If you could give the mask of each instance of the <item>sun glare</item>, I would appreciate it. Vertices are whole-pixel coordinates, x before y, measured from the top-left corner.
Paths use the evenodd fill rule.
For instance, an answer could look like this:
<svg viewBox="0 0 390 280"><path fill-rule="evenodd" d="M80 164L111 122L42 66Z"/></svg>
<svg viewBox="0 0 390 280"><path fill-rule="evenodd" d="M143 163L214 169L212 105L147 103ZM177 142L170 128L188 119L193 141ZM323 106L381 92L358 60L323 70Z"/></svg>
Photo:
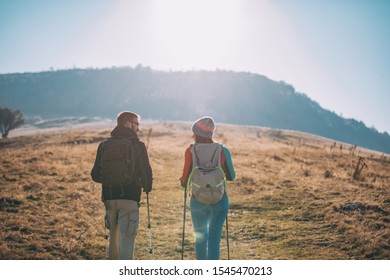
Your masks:
<svg viewBox="0 0 390 280"><path fill-rule="evenodd" d="M203 65L212 65L217 66L228 56L232 56L236 50L235 50L237 38L239 37L240 23L237 13L235 13L237 1L208 1L204 0L190 1L171 0L169 1L155 1L148 20L151 26L151 39L152 43L155 47L156 55L155 57L156 61L170 57L172 65L185 65L192 68L199 68Z"/></svg>
<svg viewBox="0 0 390 280"><path fill-rule="evenodd" d="M99 26L94 26L93 30L83 40L88 41L91 46L90 56L96 57L100 62L113 61L119 65L130 61L150 66L159 69L209 69L224 68L237 59L237 54L242 53L242 48L245 43L246 29L248 29L245 16L245 6L239 0L218 0L214 1L200 0L185 1L179 0L153 0L140 3L136 1L129 1L115 2L100 21Z"/></svg>
<svg viewBox="0 0 390 280"><path fill-rule="evenodd" d="M280 73L280 69L288 69L282 65L288 64L294 68L295 49L296 41L292 32L284 32L287 25L270 0L217 0L213 1L203 0L153 0L144 2L132 1L115 2L101 19L98 26L94 26L92 32L82 39L90 44L89 58L94 64L135 65L139 63L161 70L191 70L240 69L260 73L268 73L271 77L286 76Z"/></svg>

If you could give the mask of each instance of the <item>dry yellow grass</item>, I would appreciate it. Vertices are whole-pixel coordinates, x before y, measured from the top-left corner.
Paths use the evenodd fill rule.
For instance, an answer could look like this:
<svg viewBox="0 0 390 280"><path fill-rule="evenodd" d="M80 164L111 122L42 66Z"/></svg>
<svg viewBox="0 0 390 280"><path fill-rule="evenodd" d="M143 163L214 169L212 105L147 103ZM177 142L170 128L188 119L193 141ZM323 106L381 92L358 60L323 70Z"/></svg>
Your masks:
<svg viewBox="0 0 390 280"><path fill-rule="evenodd" d="M215 140L226 145L231 151L237 174L236 182L229 182L228 189L230 201L229 226L231 259L390 259L390 191L390 160L388 156L338 143L310 135L295 132L279 131L262 128L219 125ZM106 252L105 230L103 224L103 205L100 199L100 185L92 182L89 175L98 143L109 134L109 130L81 131L23 136L0 141L1 165L0 188L0 259L105 259ZM149 153L154 174L154 189L150 196L151 219L154 259L180 259L183 209L183 193L178 180L181 174L185 148L192 142L189 123L149 122L144 125L144 141L148 143ZM136 259L149 259L149 241L145 195L141 202L141 220L136 250ZM190 215L187 209L185 259L194 259L194 238ZM364 157L367 167L362 169L357 180L352 179L358 160L358 156ZM224 231L220 258L227 259L226 236Z"/></svg>

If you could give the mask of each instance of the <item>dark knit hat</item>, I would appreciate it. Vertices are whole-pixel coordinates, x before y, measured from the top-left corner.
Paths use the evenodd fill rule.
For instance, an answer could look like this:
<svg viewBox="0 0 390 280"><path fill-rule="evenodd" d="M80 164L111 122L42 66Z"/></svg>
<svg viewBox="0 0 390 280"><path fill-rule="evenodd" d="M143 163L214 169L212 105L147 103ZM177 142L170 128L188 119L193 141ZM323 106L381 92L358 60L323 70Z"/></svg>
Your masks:
<svg viewBox="0 0 390 280"><path fill-rule="evenodd" d="M199 136L207 138L212 138L213 134L213 133L215 130L215 124L212 118L207 116L205 116L195 121L193 125L192 124L192 129L193 133Z"/></svg>

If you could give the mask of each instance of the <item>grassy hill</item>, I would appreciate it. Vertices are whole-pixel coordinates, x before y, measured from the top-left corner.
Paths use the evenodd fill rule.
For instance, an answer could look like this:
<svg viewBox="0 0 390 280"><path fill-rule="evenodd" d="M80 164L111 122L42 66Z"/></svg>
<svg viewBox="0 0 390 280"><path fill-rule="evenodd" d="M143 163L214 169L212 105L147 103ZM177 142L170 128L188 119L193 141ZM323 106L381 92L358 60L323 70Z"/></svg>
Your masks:
<svg viewBox="0 0 390 280"><path fill-rule="evenodd" d="M136 68L76 69L31 73L0 74L0 94L1 106L20 110L28 120L40 119L49 120L73 117L102 118L111 118L119 112L137 108L137 112L142 115L144 119L159 120L190 121L204 115L210 115L220 122L242 125L249 125L300 131L325 137L390 154L390 135L386 132L379 133L375 128L368 128L363 122L352 119L346 119L326 109L303 93L297 92L293 86L281 81L274 81L262 75L250 73L219 70L213 71L182 71L174 72L158 71L147 67L137 66Z"/></svg>
<svg viewBox="0 0 390 280"><path fill-rule="evenodd" d="M237 174L237 180L228 184L230 203L229 221L230 255L234 259L390 259L390 191L390 158L382 154L307 134L297 132L219 124L215 139L228 147L231 151ZM104 259L106 255L105 229L103 225L103 205L100 199L100 185L92 182L89 174L93 163L98 143L109 134L109 130L68 129L47 134L42 133L0 140L1 166L0 187L0 259ZM146 122L143 126L143 140L147 144L154 175L154 189L150 196L151 221L155 259L180 259L183 206L183 191L179 185L185 149L191 142L190 123L180 122ZM141 202L141 221L137 240L136 259L149 259L149 241L145 195ZM185 259L194 259L194 238L190 215L187 210ZM226 234L224 230L221 246L221 259L227 259Z"/></svg>

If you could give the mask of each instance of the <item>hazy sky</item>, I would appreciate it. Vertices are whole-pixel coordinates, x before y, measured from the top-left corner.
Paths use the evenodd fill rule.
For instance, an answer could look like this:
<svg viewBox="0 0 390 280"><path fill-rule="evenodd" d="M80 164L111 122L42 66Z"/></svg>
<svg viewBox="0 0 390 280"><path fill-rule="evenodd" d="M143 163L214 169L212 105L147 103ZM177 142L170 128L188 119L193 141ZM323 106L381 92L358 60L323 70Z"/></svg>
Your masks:
<svg viewBox="0 0 390 280"><path fill-rule="evenodd" d="M60 69L92 67L133 66L140 64L159 70L211 70L220 69L258 73L277 81L284 81L294 86L296 91L304 93L324 107L347 118L354 118L383 132L390 132L390 43L390 1L386 0L0 0L0 73L45 71L51 69Z"/></svg>

